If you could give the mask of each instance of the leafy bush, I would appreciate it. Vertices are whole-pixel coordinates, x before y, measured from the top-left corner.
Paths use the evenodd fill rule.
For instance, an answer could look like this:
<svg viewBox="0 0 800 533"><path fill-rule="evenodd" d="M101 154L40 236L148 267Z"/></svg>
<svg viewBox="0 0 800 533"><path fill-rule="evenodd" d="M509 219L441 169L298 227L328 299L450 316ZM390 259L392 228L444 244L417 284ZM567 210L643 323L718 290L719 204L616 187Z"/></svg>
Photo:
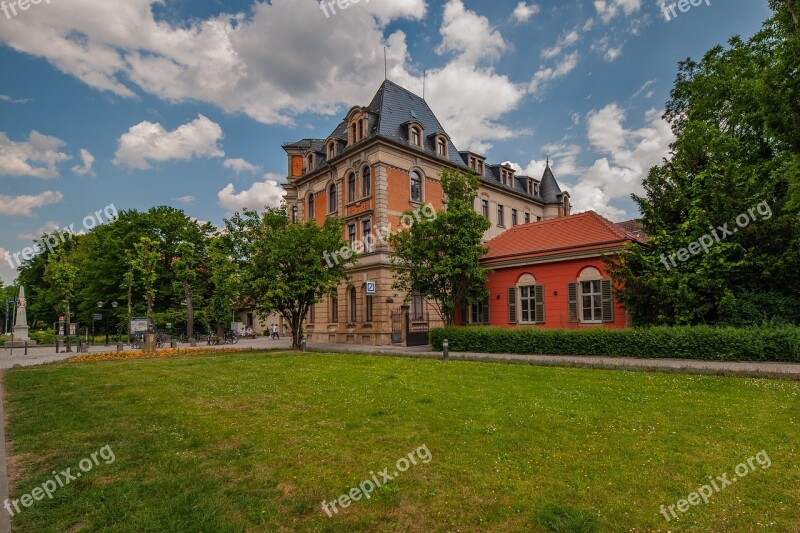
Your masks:
<svg viewBox="0 0 800 533"><path fill-rule="evenodd" d="M601 328L580 330L538 329L525 328L507 329L487 327L454 327L435 329L430 332L430 343L435 350L442 350L442 339L448 339L451 350L492 353L601 356L644 358L674 358L729 361L777 361L800 362L800 328L794 326L742 328L701 326L691 327L673 327L634 328L615 330Z"/></svg>
<svg viewBox="0 0 800 533"><path fill-rule="evenodd" d="M36 341L37 344L44 345L51 345L55 344L55 331L49 330L31 331L29 334L30 339Z"/></svg>

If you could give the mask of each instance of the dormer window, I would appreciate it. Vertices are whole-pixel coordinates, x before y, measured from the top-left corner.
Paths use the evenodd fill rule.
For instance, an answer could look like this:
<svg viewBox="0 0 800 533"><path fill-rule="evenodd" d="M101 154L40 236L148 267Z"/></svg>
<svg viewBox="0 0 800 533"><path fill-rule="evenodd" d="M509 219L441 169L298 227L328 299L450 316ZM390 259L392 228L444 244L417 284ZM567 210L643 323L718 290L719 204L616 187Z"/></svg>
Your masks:
<svg viewBox="0 0 800 533"><path fill-rule="evenodd" d="M411 144L415 146L420 147L421 145L421 133L419 129L415 126L411 128Z"/></svg>
<svg viewBox="0 0 800 533"><path fill-rule="evenodd" d="M306 172L312 172L314 169L314 157L313 153L309 153L307 156L306 161Z"/></svg>
<svg viewBox="0 0 800 533"><path fill-rule="evenodd" d="M435 138L436 154L441 157L446 158L448 157L448 139L443 135L437 135Z"/></svg>
<svg viewBox="0 0 800 533"><path fill-rule="evenodd" d="M477 173L481 176L483 176L484 172L484 165L482 160L477 160Z"/></svg>
<svg viewBox="0 0 800 533"><path fill-rule="evenodd" d="M331 141L328 145L327 152L327 158L329 161L333 159L336 155L336 143L335 141Z"/></svg>
<svg viewBox="0 0 800 533"><path fill-rule="evenodd" d="M355 144L357 141L357 125L354 121L351 127L351 144Z"/></svg>
<svg viewBox="0 0 800 533"><path fill-rule="evenodd" d="M529 178L528 183L528 193L529 195L538 197L539 195L539 183Z"/></svg>

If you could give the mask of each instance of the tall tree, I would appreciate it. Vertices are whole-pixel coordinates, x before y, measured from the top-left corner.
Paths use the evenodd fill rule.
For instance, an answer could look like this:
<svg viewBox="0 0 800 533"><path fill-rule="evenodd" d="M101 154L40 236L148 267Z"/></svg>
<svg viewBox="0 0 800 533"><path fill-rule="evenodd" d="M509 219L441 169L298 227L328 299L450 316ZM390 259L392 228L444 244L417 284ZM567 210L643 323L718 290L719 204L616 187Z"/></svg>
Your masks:
<svg viewBox="0 0 800 533"><path fill-rule="evenodd" d="M339 219L328 218L322 226L317 226L312 220L305 223L291 223L284 207L267 209L262 215L254 211L248 211L225 222L238 258L242 263L247 295L254 303L254 308L260 317L265 317L276 311L284 317L291 327L293 346L299 349L303 334L302 327L312 305L321 301L323 297L333 294L340 282L345 278L344 269L348 260L329 266L324 259L324 251L332 253L343 248L346 244L343 238L343 224Z"/></svg>
<svg viewBox="0 0 800 533"><path fill-rule="evenodd" d="M66 247L62 247L48 257L48 263L45 269L44 278L48 285L47 297L48 301L58 313L64 315L67 328L71 322L71 306L76 296L78 269ZM66 351L71 352L70 338L67 334L66 345Z"/></svg>
<svg viewBox="0 0 800 533"><path fill-rule="evenodd" d="M396 233L389 239L395 253L392 257L392 268L396 278L395 287L408 293L417 292L434 304L447 325L451 325L460 306L475 303L485 299L488 294L486 287L490 270L481 267L479 260L488 251L482 244L483 236L490 226L489 220L474 211L473 207L479 186L479 176L448 169L441 173L442 188L445 195L446 210L433 217L419 217L409 230Z"/></svg>
<svg viewBox="0 0 800 533"><path fill-rule="evenodd" d="M153 319L153 309L156 292L156 283L158 279L157 270L161 257L157 250L158 243L148 237L141 237L139 242L134 245L134 256L132 260L133 269L141 278L144 289L144 295L146 303L146 315L148 319Z"/></svg>
<svg viewBox="0 0 800 533"><path fill-rule="evenodd" d="M676 136L670 160L652 169L644 182L645 196L634 197L643 215L643 223L650 238L647 247L634 246L619 256L610 270L621 288L618 296L626 304L637 324L750 324L800 321L800 288L795 281L800 263L800 224L798 194L800 190L800 54L796 0L771 1L776 12L759 33L746 42L738 37L730 38L727 48L715 46L699 62L689 59L682 62L664 115ZM707 250L684 261L674 261L669 257L710 234L715 241ZM747 225L741 228L735 223L739 216L750 218ZM718 229L726 224L735 230L731 235Z"/></svg>

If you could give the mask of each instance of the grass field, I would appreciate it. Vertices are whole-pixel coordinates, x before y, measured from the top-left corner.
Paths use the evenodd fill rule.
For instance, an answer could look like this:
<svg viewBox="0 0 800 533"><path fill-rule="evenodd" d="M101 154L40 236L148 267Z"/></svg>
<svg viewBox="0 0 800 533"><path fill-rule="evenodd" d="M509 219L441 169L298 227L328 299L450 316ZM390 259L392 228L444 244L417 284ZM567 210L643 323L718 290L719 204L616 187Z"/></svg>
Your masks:
<svg viewBox="0 0 800 533"><path fill-rule="evenodd" d="M4 381L13 498L20 498L70 466L75 473L81 460L107 445L114 451L114 463L96 462L91 471L22 511L11 520L18 531L452 531L800 531L800 382L421 360L364 356L262 353L57 365L7 371ZM772 462L768 469L759 467L669 523L659 511L660 506L674 504L717 476L733 477L736 466L764 450ZM429 463L420 460L376 491L329 518L320 508L385 468L393 475L398 460L423 446L430 452Z"/></svg>

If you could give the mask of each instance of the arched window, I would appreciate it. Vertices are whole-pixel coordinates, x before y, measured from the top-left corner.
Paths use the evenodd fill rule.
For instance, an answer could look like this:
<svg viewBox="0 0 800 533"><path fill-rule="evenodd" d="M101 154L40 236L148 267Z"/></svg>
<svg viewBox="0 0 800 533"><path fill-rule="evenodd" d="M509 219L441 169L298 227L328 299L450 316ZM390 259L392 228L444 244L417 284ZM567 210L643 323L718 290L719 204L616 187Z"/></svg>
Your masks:
<svg viewBox="0 0 800 533"><path fill-rule="evenodd" d="M358 123L358 139L359 141L363 139L364 135L363 124L363 120L359 118Z"/></svg>
<svg viewBox="0 0 800 533"><path fill-rule="evenodd" d="M307 159L307 172L310 172L314 170L314 159L313 154L308 154Z"/></svg>
<svg viewBox="0 0 800 533"><path fill-rule="evenodd" d="M354 122L351 127L351 141L354 145L357 141L357 127L355 122Z"/></svg>
<svg viewBox="0 0 800 533"><path fill-rule="evenodd" d="M336 153L336 145L335 141L331 141L328 146L328 155L326 159L331 160L335 157Z"/></svg>
<svg viewBox="0 0 800 533"><path fill-rule="evenodd" d="M312 191L309 196L308 201L308 211L307 218L310 219L314 219L315 217L315 195Z"/></svg>
<svg viewBox="0 0 800 533"><path fill-rule="evenodd" d="M437 140L437 155L444 157L448 156L447 155L447 141L443 138L439 137Z"/></svg>
<svg viewBox="0 0 800 533"><path fill-rule="evenodd" d="M416 127L412 127L411 132L411 143L415 146L421 146L421 135L420 130Z"/></svg>
<svg viewBox="0 0 800 533"><path fill-rule="evenodd" d="M337 196L337 191L336 184L331 184L329 188L329 196L328 209L329 213L335 213L338 207Z"/></svg>
<svg viewBox="0 0 800 533"><path fill-rule="evenodd" d="M357 320L357 292L355 287L349 288L349 321L354 324Z"/></svg>
<svg viewBox="0 0 800 533"><path fill-rule="evenodd" d="M363 170L362 179L362 197L368 197L371 193L371 170L369 166L365 166Z"/></svg>
<svg viewBox="0 0 800 533"><path fill-rule="evenodd" d="M295 204L292 209L292 222L295 223L298 221L298 208Z"/></svg>
<svg viewBox="0 0 800 533"><path fill-rule="evenodd" d="M417 171L412 171L410 174L410 198L412 202L422 202L423 196L423 186L422 175Z"/></svg>
<svg viewBox="0 0 800 533"><path fill-rule="evenodd" d="M351 173L348 177L348 202L351 202L355 201L356 197L357 181L355 173Z"/></svg>
<svg viewBox="0 0 800 533"><path fill-rule="evenodd" d="M588 267L582 270L578 278L578 283L580 314L580 320L584 323L599 323L603 321L603 302L602 285L603 279L599 270L593 267Z"/></svg>

